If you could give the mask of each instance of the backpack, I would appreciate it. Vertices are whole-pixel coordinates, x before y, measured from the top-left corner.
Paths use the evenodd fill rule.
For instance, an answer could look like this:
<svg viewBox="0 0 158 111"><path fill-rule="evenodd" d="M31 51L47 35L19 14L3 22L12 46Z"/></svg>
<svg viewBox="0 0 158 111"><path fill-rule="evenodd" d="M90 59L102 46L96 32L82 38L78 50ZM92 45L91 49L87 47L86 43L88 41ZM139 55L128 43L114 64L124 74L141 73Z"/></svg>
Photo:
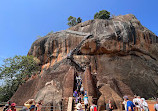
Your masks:
<svg viewBox="0 0 158 111"><path fill-rule="evenodd" d="M93 111L97 111L97 107L95 106Z"/></svg>

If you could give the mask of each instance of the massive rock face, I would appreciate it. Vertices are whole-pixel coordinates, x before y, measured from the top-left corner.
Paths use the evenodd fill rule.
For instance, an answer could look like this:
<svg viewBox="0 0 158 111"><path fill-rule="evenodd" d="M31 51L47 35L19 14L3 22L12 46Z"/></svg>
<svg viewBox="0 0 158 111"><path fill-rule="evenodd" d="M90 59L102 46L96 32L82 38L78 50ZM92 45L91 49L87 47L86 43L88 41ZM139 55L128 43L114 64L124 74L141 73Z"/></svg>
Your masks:
<svg viewBox="0 0 158 111"><path fill-rule="evenodd" d="M119 104L122 99L122 96L127 95L131 97L135 94L148 98L155 96L157 96L158 86L158 37L148 29L141 25L134 15L128 14L129 15L119 16L115 17L108 20L98 20L100 19L86 21L68 29L68 30L57 32L53 34L48 35L35 41L31 47L28 54L37 57L41 62L42 67L41 74L37 78L27 82L21 86L12 98L12 101L15 101L19 104L21 104L29 98L34 98L38 101L44 99L45 104L52 102L54 98L52 95L48 95L46 100L45 94L50 93L59 92L55 94L57 95L55 104L59 104L61 100L65 101L65 106L69 95L72 95L74 84L74 79L73 77L77 71L77 73L83 73L84 87L92 89L94 93L90 93L90 97L91 96L98 98L98 105L102 105L110 99L114 101L117 107L119 108ZM23 95L21 95L22 100L17 100L18 96L22 91L24 89ZM47 86L48 82L50 82L51 87ZM93 85L86 82L90 80ZM28 88L30 83L31 90Z"/></svg>

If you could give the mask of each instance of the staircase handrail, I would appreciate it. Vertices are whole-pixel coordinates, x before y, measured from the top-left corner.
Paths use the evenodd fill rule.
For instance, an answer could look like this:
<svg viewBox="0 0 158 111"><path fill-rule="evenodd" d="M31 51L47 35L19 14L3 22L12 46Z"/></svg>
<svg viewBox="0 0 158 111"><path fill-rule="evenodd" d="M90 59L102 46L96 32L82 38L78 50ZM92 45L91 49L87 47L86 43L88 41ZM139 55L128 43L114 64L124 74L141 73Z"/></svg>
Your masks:
<svg viewBox="0 0 158 111"><path fill-rule="evenodd" d="M68 104L67 111L72 111L73 105L73 97L69 97Z"/></svg>

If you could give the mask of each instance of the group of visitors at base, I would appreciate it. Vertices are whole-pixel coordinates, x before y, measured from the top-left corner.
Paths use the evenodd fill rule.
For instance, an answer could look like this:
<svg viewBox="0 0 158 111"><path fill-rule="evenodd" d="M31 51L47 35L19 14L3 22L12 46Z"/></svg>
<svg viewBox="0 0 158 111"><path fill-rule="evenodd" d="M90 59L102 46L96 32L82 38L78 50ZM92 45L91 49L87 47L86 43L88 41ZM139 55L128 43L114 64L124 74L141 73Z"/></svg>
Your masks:
<svg viewBox="0 0 158 111"><path fill-rule="evenodd" d="M85 107L84 110L87 111L97 111L97 105L95 105L95 101L93 99L92 104L93 105L89 105L87 93L86 89L85 91L84 88L82 84L82 79L80 75L78 76L76 76L76 82L77 80L76 85L76 89L73 94L74 99L75 97L75 102L77 110L78 111L83 111L82 105L81 102L83 101ZM112 106L111 101L110 99L106 106L107 111L112 111L113 107Z"/></svg>
<svg viewBox="0 0 158 111"><path fill-rule="evenodd" d="M36 105L36 101L35 103L34 99L30 99L24 103L24 107L19 111L41 111L42 107L42 101L39 101ZM4 111L16 111L16 106L15 108L16 104L17 103L12 103L9 101L5 106L3 110Z"/></svg>
<svg viewBox="0 0 158 111"><path fill-rule="evenodd" d="M125 110L126 111L149 111L149 108L147 103L144 98L139 97L141 96L136 96L135 94L133 101L131 101L127 98L129 97L127 96L122 97L124 98L124 102L123 102ZM158 97L157 99L156 103L157 102L154 106L155 111L158 111Z"/></svg>
<svg viewBox="0 0 158 111"><path fill-rule="evenodd" d="M16 107L15 109L16 104L14 103L10 103L12 102L8 101L3 110L4 111L16 111Z"/></svg>

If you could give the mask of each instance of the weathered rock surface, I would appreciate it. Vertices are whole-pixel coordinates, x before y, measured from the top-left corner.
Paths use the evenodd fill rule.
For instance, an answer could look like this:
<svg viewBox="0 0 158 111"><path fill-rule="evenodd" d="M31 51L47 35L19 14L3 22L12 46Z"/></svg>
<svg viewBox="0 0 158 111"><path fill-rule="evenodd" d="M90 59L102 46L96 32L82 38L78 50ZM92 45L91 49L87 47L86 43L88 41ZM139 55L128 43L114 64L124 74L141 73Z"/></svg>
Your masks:
<svg viewBox="0 0 158 111"><path fill-rule="evenodd" d="M84 87L88 89L93 90L93 94L89 91L91 97L95 95L98 99L98 104L102 105L110 99L114 102L119 109L119 106L122 96L127 95L131 97L135 94L148 98L156 96L158 89L158 37L148 29L141 25L134 15L129 14L122 16L118 16L108 20L90 20L79 24L64 31L57 32L53 34L48 35L35 41L31 47L28 54L37 57L41 61L41 65L43 65L41 75L35 79L27 82L21 86L12 98L12 100L19 104L23 104L27 99L31 98L35 98L37 101L43 98L45 103L53 102L54 97L48 93L58 92L56 95L56 105L64 98L65 103L68 99L68 96L72 95L72 90L74 86L74 81L72 68L74 69L74 73L79 72L86 75L85 73L91 72L91 75L83 76L84 83ZM90 66L88 65L92 66L87 71L86 66ZM92 85L88 84L88 80L93 80L89 82L94 84ZM50 81L50 86L45 84ZM93 88L90 86L95 86ZM92 88L87 87L89 86Z"/></svg>

